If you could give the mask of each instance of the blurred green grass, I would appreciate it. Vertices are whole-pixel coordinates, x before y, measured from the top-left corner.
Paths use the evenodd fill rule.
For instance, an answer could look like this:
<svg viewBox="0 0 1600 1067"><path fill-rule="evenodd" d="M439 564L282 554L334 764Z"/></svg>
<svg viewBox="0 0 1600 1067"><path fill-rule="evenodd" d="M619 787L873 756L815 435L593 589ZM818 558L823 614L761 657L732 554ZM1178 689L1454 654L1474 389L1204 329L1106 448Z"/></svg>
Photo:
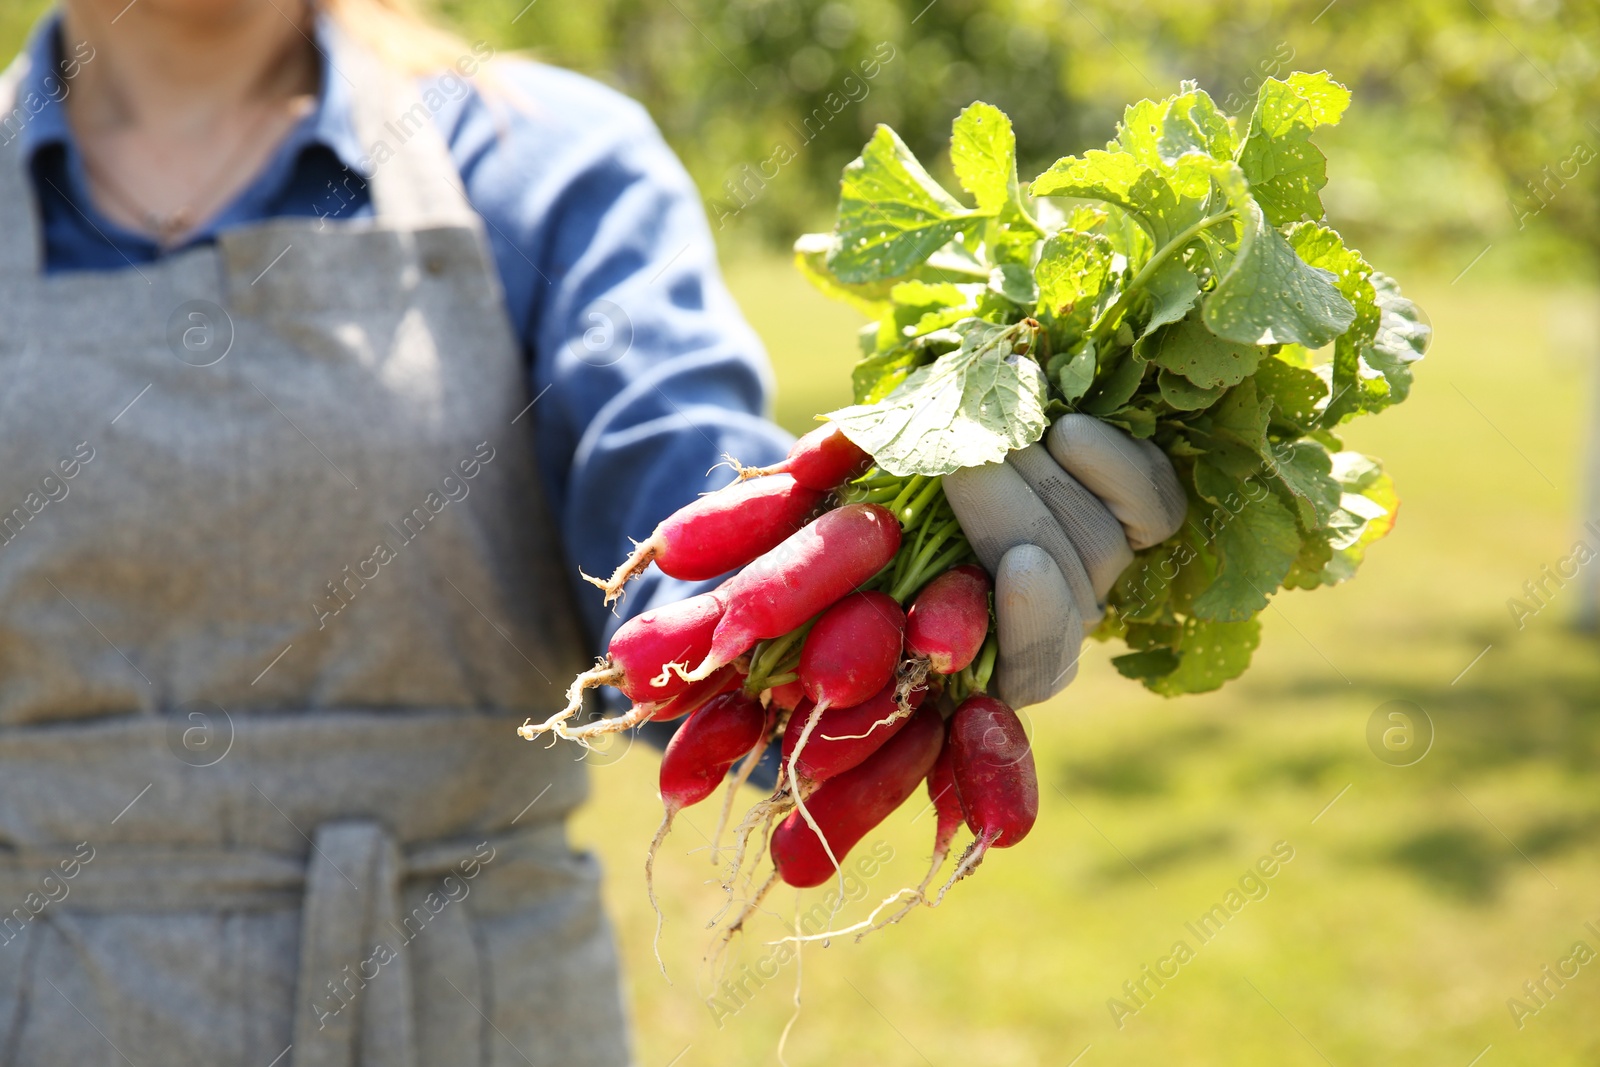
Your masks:
<svg viewBox="0 0 1600 1067"><path fill-rule="evenodd" d="M1342 588L1279 598L1250 675L1218 693L1169 703L1119 677L1094 646L1075 686L1031 715L1044 794L1039 825L1018 850L998 852L942 905L861 943L805 950L804 1007L787 1046L791 1065L1020 1065L1273 1064L1571 1065L1600 1063L1600 963L1589 963L1518 1029L1506 1003L1534 979L1600 926L1600 781L1600 662L1594 639L1567 630L1577 591L1569 587L1518 632L1504 602L1571 548L1578 453L1593 393L1596 293L1515 285L1514 271L1539 260L1550 273L1587 268L1518 236L1512 261L1498 236L1495 253L1462 281L1403 279L1432 315L1439 334L1410 403L1349 433L1350 444L1384 457L1405 501L1396 532L1373 550L1359 580ZM661 950L677 984L663 983L650 950L654 923L641 883L642 852L658 821L654 756L641 746L594 775L595 797L574 828L608 863L607 896L628 965L640 1065L768 1064L792 1007L794 963L767 981L732 968L748 1005L717 1025L706 995L704 922L722 902L703 846L716 817L709 804L683 814L656 871L668 919ZM777 416L794 431L845 399L856 317L810 291L778 256L729 264L730 283L770 347L781 384ZM1345 130L1383 147L1367 185L1384 190L1384 226L1464 213L1460 187L1475 188L1472 159L1416 156L1417 143L1358 110ZM1420 764L1397 769L1375 759L1364 739L1372 711L1390 699L1412 700L1430 714L1438 739ZM868 903L920 878L931 829L912 804L866 843L885 842L896 858L868 884ZM1187 930L1280 840L1295 856L1208 944ZM1182 938L1196 954L1118 1030L1106 1004L1159 960ZM0 2L0 38L9 54L46 0ZM775 916L759 923L740 946L741 960L758 965L783 927ZM1360 15L1380 49L1399 38L1389 20ZM1482 9L1455 13L1505 36ZM1469 202L1499 208L1496 184ZM793 909L792 893L769 901L777 917ZM1415 260L1437 252L1428 241L1405 251ZM1226 53L1227 40L1183 46ZM839 921L852 922L868 905L852 904ZM593 16L553 7L551 19Z"/></svg>
<svg viewBox="0 0 1600 1067"><path fill-rule="evenodd" d="M1600 922L1600 663L1595 640L1568 628L1578 591L1569 585L1519 633L1505 602L1573 545L1574 488L1592 388L1595 293L1458 283L1409 279L1438 333L1409 403L1348 433L1349 444L1384 457L1405 501L1395 533L1374 549L1357 581L1332 590L1282 595L1267 612L1263 642L1248 676L1217 693L1168 702L1119 677L1093 645L1076 685L1031 714L1043 794L1040 820L1027 842L993 856L936 911L925 910L857 945L847 938L804 951L803 1008L786 1048L790 1065L1068 1065L1150 1065L1434 1064L1500 1066L1600 1063L1600 961L1586 965L1518 1028L1506 1001L1555 965ZM628 964L640 1064L769 1064L792 1008L796 966L751 979L796 905L792 891L778 892L737 951L742 1008L719 1023L709 1005L705 923L722 901L706 851L715 802L685 812L657 864L657 889L668 916L661 949L676 984L663 982L650 951L654 923L641 882L642 852L658 821L654 755L641 748L594 774L595 798L574 829L608 864L606 893ZM730 263L730 284L770 349L780 382L778 417L793 430L845 399L856 317L811 292L780 257ZM932 829L912 803L861 847L884 840L895 856L838 919L856 921L876 900L921 878ZM1389 699L1413 700L1430 716L1437 738L1425 759L1404 769L1378 761L1365 743L1369 717ZM1253 900L1205 944L1188 929L1280 840L1295 852ZM1122 989L1184 940L1195 954L1118 1029L1107 1000L1140 1006Z"/></svg>

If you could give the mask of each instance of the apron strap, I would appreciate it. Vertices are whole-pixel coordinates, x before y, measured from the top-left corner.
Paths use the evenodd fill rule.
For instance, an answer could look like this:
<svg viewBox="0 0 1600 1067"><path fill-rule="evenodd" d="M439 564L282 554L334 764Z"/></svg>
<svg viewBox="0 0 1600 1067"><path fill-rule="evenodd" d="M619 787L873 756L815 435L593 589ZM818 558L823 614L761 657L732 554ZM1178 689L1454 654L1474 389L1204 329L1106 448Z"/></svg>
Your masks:
<svg viewBox="0 0 1600 1067"><path fill-rule="evenodd" d="M31 61L26 53L21 53L0 75L0 233L5 236L0 242L0 274L38 274L42 258L42 245L33 183L22 158L18 125L31 121L32 113L17 100L18 86L31 70Z"/></svg>
<svg viewBox="0 0 1600 1067"><path fill-rule="evenodd" d="M329 77L345 79L351 86L352 125L369 163L365 174L379 223L411 230L434 226L481 226L478 215L471 207L447 145L434 120L434 111L422 100L414 79L388 68L377 56L324 15L318 32L329 45Z"/></svg>
<svg viewBox="0 0 1600 1067"><path fill-rule="evenodd" d="M292 1060L294 1067L416 1067L412 983L406 952L394 953L379 944L400 917L401 856L392 836L373 820L350 820L325 823L315 831L302 911L299 971L296 994Z"/></svg>

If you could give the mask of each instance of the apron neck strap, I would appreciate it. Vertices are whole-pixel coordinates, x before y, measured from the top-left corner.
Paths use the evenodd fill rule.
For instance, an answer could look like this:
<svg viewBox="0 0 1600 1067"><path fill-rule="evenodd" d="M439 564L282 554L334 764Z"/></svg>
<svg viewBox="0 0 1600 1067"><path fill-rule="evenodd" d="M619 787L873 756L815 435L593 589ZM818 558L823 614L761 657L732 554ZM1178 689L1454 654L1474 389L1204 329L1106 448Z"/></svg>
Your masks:
<svg viewBox="0 0 1600 1067"><path fill-rule="evenodd" d="M27 54L22 52L0 75L0 273L38 273L42 259L42 244L34 186L22 153L20 127L31 120L32 112L17 97L19 84L29 75L31 62Z"/></svg>
<svg viewBox="0 0 1600 1067"><path fill-rule="evenodd" d="M407 228L435 225L476 225L476 213L471 209L447 145L413 79L385 66L378 56L324 16L318 35L328 46L328 77L343 79L349 88L354 132L364 151L364 176L368 182L376 217L385 225Z"/></svg>

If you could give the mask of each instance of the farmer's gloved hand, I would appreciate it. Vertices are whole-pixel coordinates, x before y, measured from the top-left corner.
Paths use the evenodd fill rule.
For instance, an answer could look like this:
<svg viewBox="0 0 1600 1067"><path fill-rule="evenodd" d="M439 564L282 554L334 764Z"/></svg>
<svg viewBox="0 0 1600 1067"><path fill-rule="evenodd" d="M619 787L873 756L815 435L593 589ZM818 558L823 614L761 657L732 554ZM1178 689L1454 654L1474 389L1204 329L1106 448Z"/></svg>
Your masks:
<svg viewBox="0 0 1600 1067"><path fill-rule="evenodd" d="M1089 415L1069 414L1057 420L1041 442L1011 453L1004 462L962 470L943 478L944 491L978 557L994 577L999 654L997 670L998 696L1014 708L1038 703L1060 691L1074 678L1083 637L1102 619L1106 595L1137 550L1157 544L1178 531L1186 511L1186 497L1166 456L1151 442L1139 440Z"/></svg>

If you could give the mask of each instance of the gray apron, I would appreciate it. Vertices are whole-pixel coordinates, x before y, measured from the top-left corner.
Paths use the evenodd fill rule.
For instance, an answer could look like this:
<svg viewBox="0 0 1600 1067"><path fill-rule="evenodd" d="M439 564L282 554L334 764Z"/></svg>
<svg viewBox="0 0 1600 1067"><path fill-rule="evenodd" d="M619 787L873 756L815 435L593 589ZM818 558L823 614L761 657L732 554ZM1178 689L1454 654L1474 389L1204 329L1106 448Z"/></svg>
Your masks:
<svg viewBox="0 0 1600 1067"><path fill-rule="evenodd" d="M0 149L0 1065L339 1067L625 1063L627 1054L614 948L599 902L595 861L568 848L563 821L585 794L584 770L566 751L518 741L514 725L549 713L584 656L555 535L535 471L527 381L482 232L435 127L410 87L346 44L333 64L356 84L358 132L380 160L370 182L377 217L364 221L277 220L225 233L216 244L125 270L42 276L33 194L14 142ZM11 111L17 67L0 82L0 114Z"/></svg>

